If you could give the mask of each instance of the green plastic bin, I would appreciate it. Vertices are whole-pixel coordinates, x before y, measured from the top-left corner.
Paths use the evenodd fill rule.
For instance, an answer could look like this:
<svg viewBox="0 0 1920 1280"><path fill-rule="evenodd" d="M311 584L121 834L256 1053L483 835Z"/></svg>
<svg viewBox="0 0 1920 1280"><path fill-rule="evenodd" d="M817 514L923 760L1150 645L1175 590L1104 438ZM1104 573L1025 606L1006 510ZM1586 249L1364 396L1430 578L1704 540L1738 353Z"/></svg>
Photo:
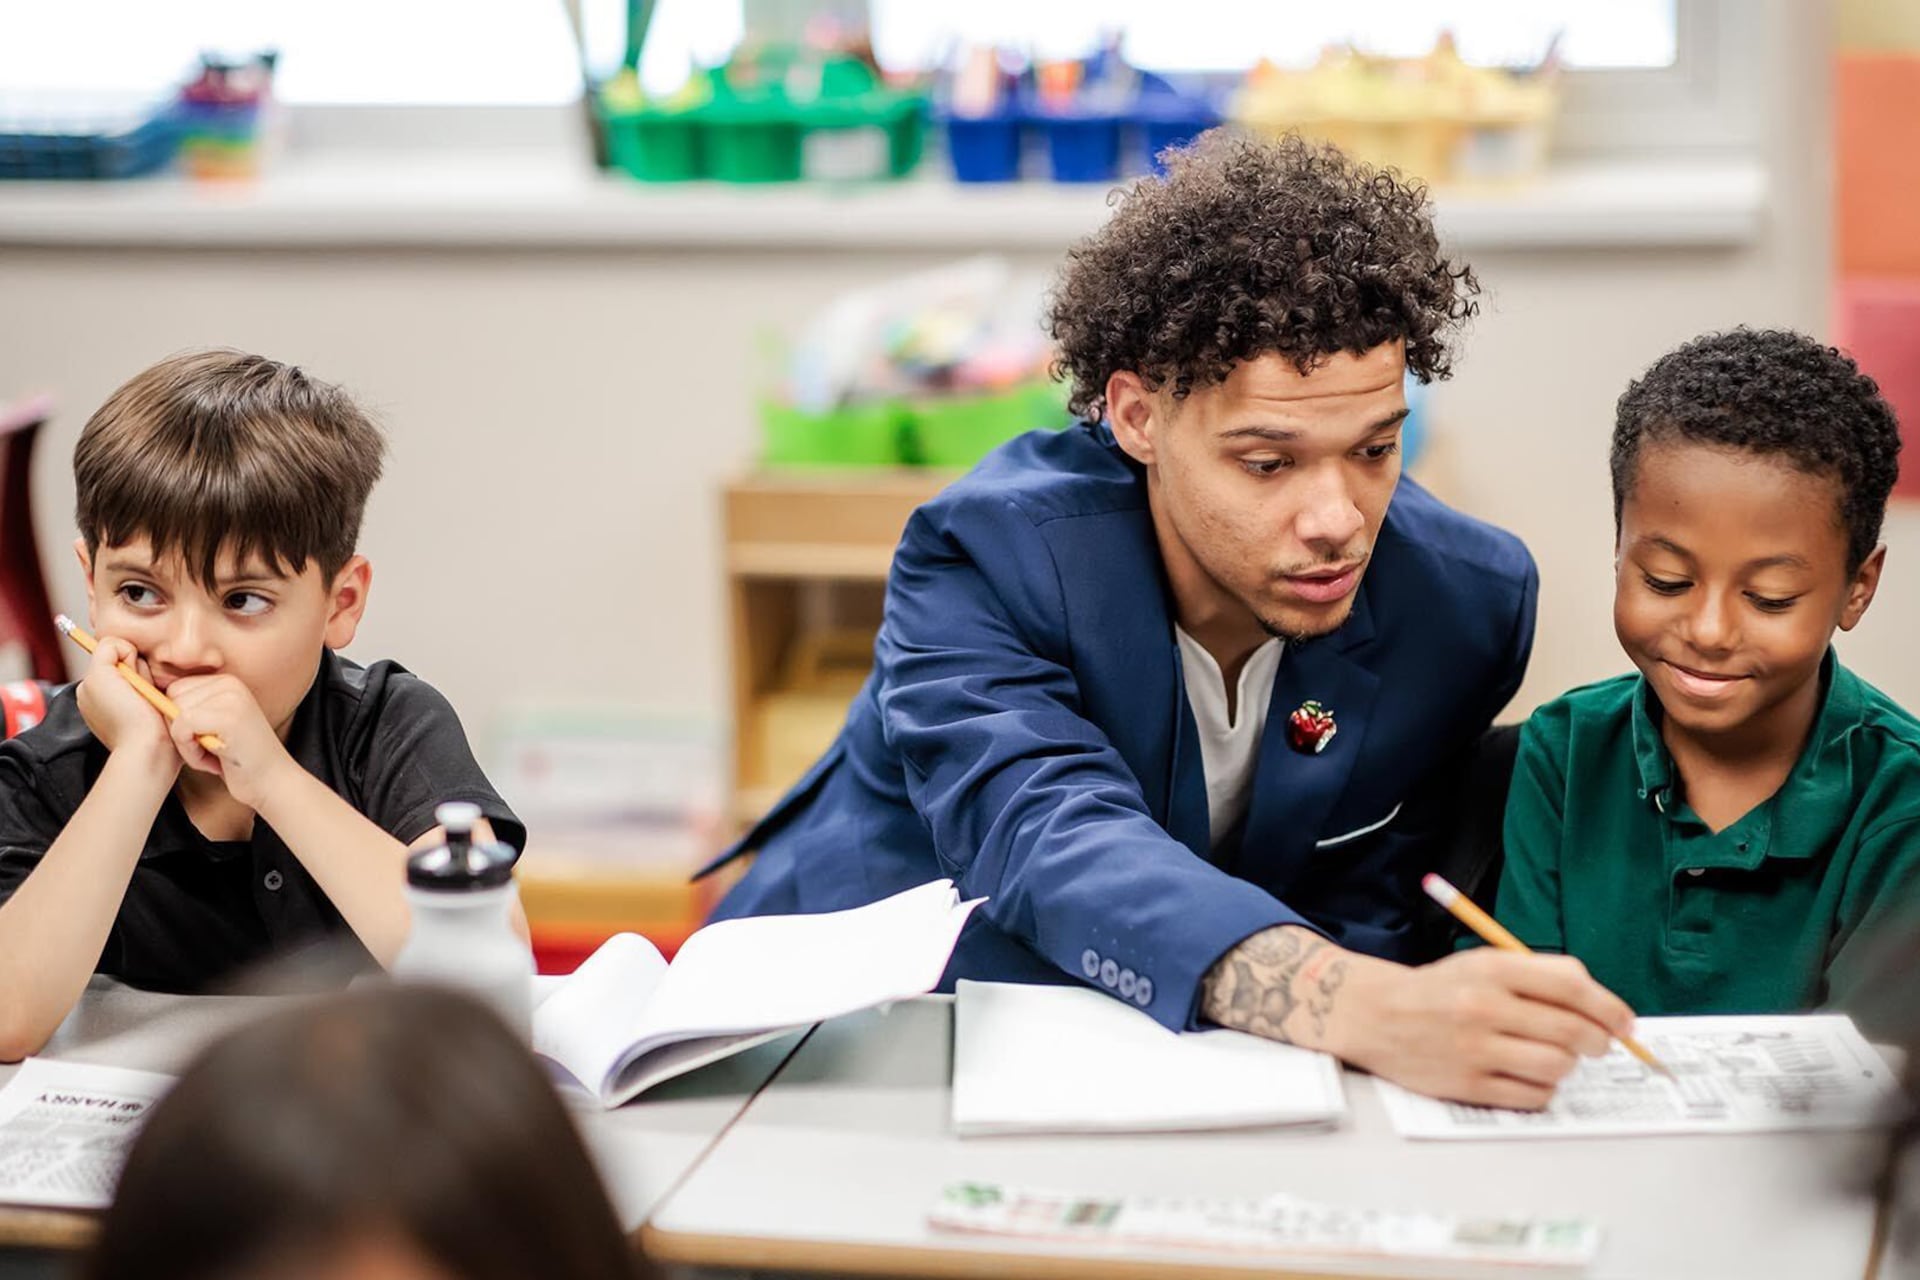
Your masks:
<svg viewBox="0 0 1920 1280"><path fill-rule="evenodd" d="M927 106L924 97L881 90L862 94L852 98L819 101L800 111L806 130L803 142L803 170L807 178L832 181L901 179L911 173L920 161L924 146Z"/></svg>
<svg viewBox="0 0 1920 1280"><path fill-rule="evenodd" d="M970 468L1003 442L1034 428L1060 429L1070 424L1065 409L1065 388L1055 383L1024 385L1007 391L918 401L910 405L911 456L920 464L937 467Z"/></svg>
<svg viewBox="0 0 1920 1280"><path fill-rule="evenodd" d="M603 114L610 158L614 165L633 177L647 182L676 182L696 179L705 175L701 127L694 112L642 109L629 111L606 110Z"/></svg>
<svg viewBox="0 0 1920 1280"><path fill-rule="evenodd" d="M817 413L768 402L761 406L764 463L777 466L893 466L903 462L902 439L906 419L902 407L893 401L881 401Z"/></svg>
<svg viewBox="0 0 1920 1280"><path fill-rule="evenodd" d="M695 110L704 131L709 176L728 182L749 184L795 181L802 177L802 124L797 114L776 88L762 87L744 93L728 87L724 76L714 73L714 98Z"/></svg>

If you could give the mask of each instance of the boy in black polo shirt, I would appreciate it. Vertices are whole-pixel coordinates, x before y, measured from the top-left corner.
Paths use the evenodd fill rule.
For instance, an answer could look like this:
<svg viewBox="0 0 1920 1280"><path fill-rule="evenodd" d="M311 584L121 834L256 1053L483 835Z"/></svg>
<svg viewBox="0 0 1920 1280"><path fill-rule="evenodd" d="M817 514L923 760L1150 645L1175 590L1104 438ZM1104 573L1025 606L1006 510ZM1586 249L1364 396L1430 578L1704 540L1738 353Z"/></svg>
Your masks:
<svg viewBox="0 0 1920 1280"><path fill-rule="evenodd" d="M1692 341L1656 362L1620 399L1611 457L1617 528L1616 635L1640 673L1581 688L1538 710L1524 728L1505 824L1506 857L1496 915L1527 944L1574 955L1639 1013L1778 1012L1848 1001L1869 970L1861 940L1920 895L1920 722L1836 661L1830 637L1857 624L1872 600L1885 557L1878 538L1901 447L1895 417L1872 381L1841 353L1795 333L1741 329Z"/></svg>
<svg viewBox="0 0 1920 1280"><path fill-rule="evenodd" d="M120 387L85 426L74 455L79 552L98 646L82 681L53 699L44 722L0 746L0 1059L14 1060L44 1045L96 970L144 987L199 990L259 958L348 932L382 963L394 958L408 931L403 888L406 848L436 841L433 806L448 799L477 802L500 838L521 847L525 831L479 770L451 707L434 689L391 662L362 668L334 653L351 641L366 607L371 569L354 551L366 499L381 470L381 435L344 393L290 366L239 352L207 351L169 358ZM130 661L181 707L171 725L113 669ZM224 741L216 755L196 740L209 733Z"/></svg>

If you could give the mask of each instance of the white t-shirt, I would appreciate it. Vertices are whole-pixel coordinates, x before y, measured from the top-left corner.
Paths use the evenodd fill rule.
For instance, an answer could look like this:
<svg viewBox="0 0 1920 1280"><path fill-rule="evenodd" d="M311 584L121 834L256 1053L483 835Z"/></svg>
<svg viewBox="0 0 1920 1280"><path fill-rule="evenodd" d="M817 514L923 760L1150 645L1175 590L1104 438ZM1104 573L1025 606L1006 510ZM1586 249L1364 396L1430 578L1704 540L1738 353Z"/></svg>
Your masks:
<svg viewBox="0 0 1920 1280"><path fill-rule="evenodd" d="M1249 656L1239 674L1234 716L1229 716L1225 682L1217 662L1202 644L1176 625L1174 630L1181 657L1186 691L1199 735L1208 802L1210 843L1216 846L1246 815L1275 679L1284 646L1278 638L1269 639Z"/></svg>

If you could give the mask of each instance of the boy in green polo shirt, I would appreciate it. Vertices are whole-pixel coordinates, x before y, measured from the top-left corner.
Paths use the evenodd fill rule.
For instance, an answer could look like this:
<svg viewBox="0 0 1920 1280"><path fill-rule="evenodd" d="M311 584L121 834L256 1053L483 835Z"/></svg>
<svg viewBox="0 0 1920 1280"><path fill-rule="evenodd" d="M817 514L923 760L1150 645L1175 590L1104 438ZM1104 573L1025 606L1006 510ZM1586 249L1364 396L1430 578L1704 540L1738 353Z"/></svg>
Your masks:
<svg viewBox="0 0 1920 1280"><path fill-rule="evenodd" d="M1616 527L1615 633L1639 673L1579 688L1538 710L1524 727L1504 824L1506 859L1495 914L1528 945L1578 956L1596 978L1643 1014L1782 1012L1847 1001L1869 970L1861 940L1920 895L1920 722L1836 661L1830 637L1857 624L1871 603L1885 558L1878 538L1901 447L1895 417L1872 381L1842 354L1797 333L1740 329L1691 341L1659 360L1620 398L1611 455Z"/></svg>

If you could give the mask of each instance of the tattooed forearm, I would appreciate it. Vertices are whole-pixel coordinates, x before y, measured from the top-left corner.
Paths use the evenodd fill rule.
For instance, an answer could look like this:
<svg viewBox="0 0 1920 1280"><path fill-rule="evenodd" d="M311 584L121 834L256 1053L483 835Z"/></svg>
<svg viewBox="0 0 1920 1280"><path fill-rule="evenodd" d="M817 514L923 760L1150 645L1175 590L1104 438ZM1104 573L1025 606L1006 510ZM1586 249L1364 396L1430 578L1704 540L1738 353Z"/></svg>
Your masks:
<svg viewBox="0 0 1920 1280"><path fill-rule="evenodd" d="M1315 1042L1323 1042L1326 1035L1326 1021L1336 1002L1337 994L1347 979L1348 967L1345 955L1329 945L1324 945L1301 969L1301 980L1308 985L1307 1008L1312 1020Z"/></svg>
<svg viewBox="0 0 1920 1280"><path fill-rule="evenodd" d="M1203 982L1202 1013L1216 1023L1276 1040L1317 1046L1325 1037L1326 1022L1347 976L1345 953L1320 936L1298 926L1279 926L1249 937L1216 963Z"/></svg>

